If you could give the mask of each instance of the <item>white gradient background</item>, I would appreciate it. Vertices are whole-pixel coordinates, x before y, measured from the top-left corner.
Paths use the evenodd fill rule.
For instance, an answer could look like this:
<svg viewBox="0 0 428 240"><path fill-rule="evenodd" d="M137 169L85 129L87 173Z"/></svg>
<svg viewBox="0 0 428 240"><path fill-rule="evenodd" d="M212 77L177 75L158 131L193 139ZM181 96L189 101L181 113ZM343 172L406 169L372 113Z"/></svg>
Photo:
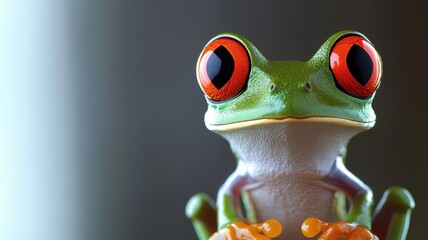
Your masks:
<svg viewBox="0 0 428 240"><path fill-rule="evenodd" d="M78 149L76 139L77 128L75 118L72 62L71 53L69 19L66 18L64 1L37 0L29 1L2 1L0 3L0 206L0 239L11 240L31 239L35 240L50 239L79 239L78 218L79 213L77 199L79 192L77 161Z"/></svg>
<svg viewBox="0 0 428 240"><path fill-rule="evenodd" d="M198 55L207 41L218 33L232 31L242 34L252 41L269 59L307 60L332 33L345 29L355 29L364 33L372 40L383 57L384 75L374 105L378 118L376 128L358 136L351 142L347 162L348 167L374 189L377 200L388 186L403 185L412 192L417 202L408 239L423 239L425 218L428 214L427 171L428 142L427 109L427 15L422 1L263 1L234 1L92 0L0 0L0 239L10 240L196 239L192 227L184 216L184 207L191 194L204 190L214 197L218 188L234 167L234 160L225 141L205 129L202 121L206 105L195 78L195 66Z"/></svg>

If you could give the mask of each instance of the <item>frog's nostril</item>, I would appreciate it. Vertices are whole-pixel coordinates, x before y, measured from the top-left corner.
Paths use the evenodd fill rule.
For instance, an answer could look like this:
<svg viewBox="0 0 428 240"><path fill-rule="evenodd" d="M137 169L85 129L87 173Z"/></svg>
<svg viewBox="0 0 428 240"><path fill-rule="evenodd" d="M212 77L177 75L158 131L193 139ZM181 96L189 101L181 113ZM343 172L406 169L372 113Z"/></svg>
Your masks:
<svg viewBox="0 0 428 240"><path fill-rule="evenodd" d="M270 87L270 91L274 91L276 87L275 84L272 84Z"/></svg>
<svg viewBox="0 0 428 240"><path fill-rule="evenodd" d="M311 87L310 83L306 83L305 86L306 89L310 90L311 88Z"/></svg>

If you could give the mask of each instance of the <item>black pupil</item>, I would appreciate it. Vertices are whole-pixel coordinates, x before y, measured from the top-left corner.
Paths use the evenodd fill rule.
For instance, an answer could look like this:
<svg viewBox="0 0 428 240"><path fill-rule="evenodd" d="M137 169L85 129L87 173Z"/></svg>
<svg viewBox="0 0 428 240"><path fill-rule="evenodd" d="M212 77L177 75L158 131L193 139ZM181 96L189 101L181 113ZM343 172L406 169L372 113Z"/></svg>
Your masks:
<svg viewBox="0 0 428 240"><path fill-rule="evenodd" d="M372 74L373 70L373 63L368 53L361 47L357 45L353 45L350 49L347 55L346 62L349 70L353 77L363 86L365 86L369 80Z"/></svg>
<svg viewBox="0 0 428 240"><path fill-rule="evenodd" d="M219 46L210 56L207 62L206 67L207 74L214 86L218 89L222 88L228 81L231 77L233 73L235 65L234 60L232 56L228 50L223 46Z"/></svg>

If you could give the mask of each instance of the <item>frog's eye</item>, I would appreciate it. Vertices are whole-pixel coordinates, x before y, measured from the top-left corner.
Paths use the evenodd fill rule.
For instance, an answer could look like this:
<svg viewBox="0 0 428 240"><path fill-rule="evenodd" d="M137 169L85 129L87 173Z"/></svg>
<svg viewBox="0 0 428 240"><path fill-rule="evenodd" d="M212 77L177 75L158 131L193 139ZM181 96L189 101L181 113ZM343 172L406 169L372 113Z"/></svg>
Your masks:
<svg viewBox="0 0 428 240"><path fill-rule="evenodd" d="M347 35L336 42L333 47L330 56L330 68L333 74L337 87L347 94L360 99L366 99L371 97L379 86L381 74L381 62L380 57L371 43L366 39L358 35Z"/></svg>
<svg viewBox="0 0 428 240"><path fill-rule="evenodd" d="M215 101L224 101L232 98L236 96L244 90L246 86L250 70L250 60L249 55L245 47L241 43L234 39L224 37L222 38L218 38L208 44L199 57L197 65L197 74L198 82L208 98Z"/></svg>

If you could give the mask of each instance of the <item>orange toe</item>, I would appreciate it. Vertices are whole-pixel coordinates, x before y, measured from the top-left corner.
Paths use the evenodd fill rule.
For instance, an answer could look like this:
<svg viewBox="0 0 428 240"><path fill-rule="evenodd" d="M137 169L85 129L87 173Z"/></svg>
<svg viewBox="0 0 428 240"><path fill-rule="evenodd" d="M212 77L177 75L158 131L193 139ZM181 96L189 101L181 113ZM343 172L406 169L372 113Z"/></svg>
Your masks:
<svg viewBox="0 0 428 240"><path fill-rule="evenodd" d="M341 238L345 238L349 240L378 240L378 238L365 227L361 227L354 223L340 222L335 222L331 223L325 222L315 218L308 218L303 222L302 227L302 232L305 237L310 238L314 237L319 234L322 233L317 240L336 240Z"/></svg>
<svg viewBox="0 0 428 240"><path fill-rule="evenodd" d="M249 240L270 240L280 235L282 231L282 226L278 221L274 220L269 220L259 224L251 224L243 221L235 222L229 225L225 228L220 230L211 236L210 240L238 240L242 239Z"/></svg>

